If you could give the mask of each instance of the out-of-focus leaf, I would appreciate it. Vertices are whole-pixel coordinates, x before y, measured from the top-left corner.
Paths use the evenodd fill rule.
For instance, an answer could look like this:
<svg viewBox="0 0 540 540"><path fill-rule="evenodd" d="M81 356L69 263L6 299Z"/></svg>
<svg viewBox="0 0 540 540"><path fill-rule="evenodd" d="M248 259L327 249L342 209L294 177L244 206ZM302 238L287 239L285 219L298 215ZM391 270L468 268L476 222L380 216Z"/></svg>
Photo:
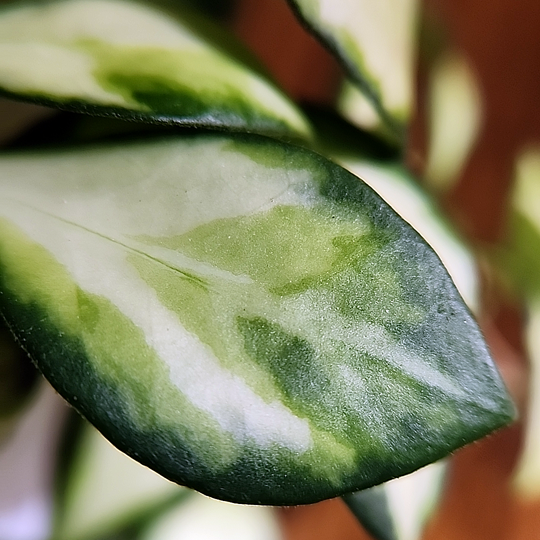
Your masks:
<svg viewBox="0 0 540 540"><path fill-rule="evenodd" d="M35 4L18 3L3 7L0 11L0 91L10 96L77 111L147 122L244 130L290 136L305 136L310 130L296 107L276 88L259 74L247 68L195 34L179 20L150 6L126 0L69 0Z"/></svg>
<svg viewBox="0 0 540 540"><path fill-rule="evenodd" d="M528 320L526 328L528 351L530 359L529 402L527 409L525 439L524 447L517 469L515 480L516 491L524 498L540 498L540 343L539 339L540 319L540 165L540 147L533 147L524 151L517 159L515 184L512 202L509 241L502 258L505 269L515 289L525 296L528 310Z"/></svg>
<svg viewBox="0 0 540 540"><path fill-rule="evenodd" d="M456 52L450 52L439 57L433 66L430 78L429 99L429 129L430 135L428 156L425 173L426 178L432 186L440 190L449 189L460 173L466 160L478 137L482 119L482 101L475 74L470 66L466 57Z"/></svg>
<svg viewBox="0 0 540 540"><path fill-rule="evenodd" d="M374 110L395 136L401 138L412 108L413 97L413 74L414 68L417 0L288 0L295 11L313 32L334 52L344 65L351 80L373 104Z"/></svg>
<svg viewBox="0 0 540 540"><path fill-rule="evenodd" d="M0 158L0 269L1 310L23 344L58 391L120 449L170 479L221 499L260 504L302 504L365 488L413 471L509 422L515 412L476 325L439 259L423 240L365 184L345 170L310 151L261 137L213 135L42 153L18 152Z"/></svg>
<svg viewBox="0 0 540 540"><path fill-rule="evenodd" d="M391 129L387 125L382 118L371 101L353 84L346 79L343 84L337 100L337 109L349 122L366 131L374 134L394 147L398 147L402 142L401 138Z"/></svg>
<svg viewBox="0 0 540 540"><path fill-rule="evenodd" d="M150 524L140 537L141 540L280 540L282 536L273 509L265 507L250 507L232 504L208 498L197 493L184 502L170 510Z"/></svg>
<svg viewBox="0 0 540 540"><path fill-rule="evenodd" d="M503 263L515 289L533 298L540 296L540 226L540 148L530 148L522 153L517 159L515 184L509 221L509 227L508 244L502 254Z"/></svg>
<svg viewBox="0 0 540 540"><path fill-rule="evenodd" d="M540 298L537 296L529 302L528 319L526 330L527 344L530 363L529 388L529 401L527 409L525 439L524 446L516 470L514 482L517 493L525 499L540 499L540 338Z"/></svg>
<svg viewBox="0 0 540 540"><path fill-rule="evenodd" d="M366 490L344 496L344 500L358 519L376 540L419 540L422 536L424 528L436 508L442 492L445 464L438 462L406 476Z"/></svg>
<svg viewBox="0 0 540 540"><path fill-rule="evenodd" d="M55 540L77 540L107 537L133 521L140 522L143 517L184 496L186 492L183 488L166 480L149 469L141 465L116 449L91 426L85 425L76 444L75 452L66 475L66 484L58 503L58 515L54 536Z"/></svg>

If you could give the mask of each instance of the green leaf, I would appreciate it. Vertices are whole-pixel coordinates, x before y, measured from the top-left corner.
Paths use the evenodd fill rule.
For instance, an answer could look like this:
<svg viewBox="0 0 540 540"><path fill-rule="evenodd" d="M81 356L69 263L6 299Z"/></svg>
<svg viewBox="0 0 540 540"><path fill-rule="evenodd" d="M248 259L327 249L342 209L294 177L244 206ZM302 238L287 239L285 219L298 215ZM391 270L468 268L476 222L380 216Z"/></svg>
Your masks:
<svg viewBox="0 0 540 540"><path fill-rule="evenodd" d="M66 109L145 122L233 129L304 137L310 132L304 119L294 105L274 86L267 80L204 40L178 19L149 6L124 0L70 0L35 4L17 3L0 10L0 90L8 95Z"/></svg>
<svg viewBox="0 0 540 540"><path fill-rule="evenodd" d="M340 163L353 173L361 177L406 221L414 228L435 251L445 266L468 307L474 312L478 310L479 294L478 278L475 260L444 216L424 190L420 187L402 165L394 163L383 163L367 159L347 157L337 158Z"/></svg>
<svg viewBox="0 0 540 540"><path fill-rule="evenodd" d="M401 138L412 109L415 37L417 0L288 0L293 8L308 26L337 56L345 67L350 78L372 103L374 108L375 120L378 115L393 133Z"/></svg>
<svg viewBox="0 0 540 540"><path fill-rule="evenodd" d="M313 152L261 137L212 135L42 153L18 152L0 158L0 307L13 329L51 383L118 448L168 478L218 498L245 503L280 504L306 503L362 489L410 472L509 422L515 413L479 331L442 264L425 242L358 178Z"/></svg>
<svg viewBox="0 0 540 540"><path fill-rule="evenodd" d="M436 508L441 495L446 464L438 462L408 475L369 489L344 496L343 499L357 518L376 540L420 540L425 526Z"/></svg>

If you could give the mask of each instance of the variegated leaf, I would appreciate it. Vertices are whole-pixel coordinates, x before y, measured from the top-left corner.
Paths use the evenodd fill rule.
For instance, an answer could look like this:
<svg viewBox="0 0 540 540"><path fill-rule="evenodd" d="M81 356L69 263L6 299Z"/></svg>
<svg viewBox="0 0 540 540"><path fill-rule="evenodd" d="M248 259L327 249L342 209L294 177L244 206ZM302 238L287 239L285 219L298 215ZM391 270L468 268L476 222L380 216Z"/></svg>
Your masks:
<svg viewBox="0 0 540 540"><path fill-rule="evenodd" d="M478 310L479 294L478 276L474 259L442 214L429 197L413 179L403 166L395 163L385 163L358 157L345 157L337 160L346 168L363 179L406 221L418 232L435 251L445 266L468 307L474 312Z"/></svg>
<svg viewBox="0 0 540 540"><path fill-rule="evenodd" d="M351 79L373 104L375 111L371 112L374 119L379 115L395 135L402 136L402 131L412 111L413 81L417 0L288 0L294 9L314 33L321 38L343 63Z"/></svg>
<svg viewBox="0 0 540 540"><path fill-rule="evenodd" d="M54 2L13 4L0 10L0 90L6 94L61 108L146 122L214 127L298 136L306 136L309 130L302 116L293 104L271 83L207 42L176 18L143 4L126 0L67 0Z"/></svg>
<svg viewBox="0 0 540 540"><path fill-rule="evenodd" d="M275 504L305 503L368 487L416 469L512 420L513 408L476 325L440 261L423 240L362 182L340 167L307 150L260 137L214 135L69 150L56 153L14 153L0 158L0 307L16 334L54 386L120 449L169 478L216 497L239 502Z"/></svg>

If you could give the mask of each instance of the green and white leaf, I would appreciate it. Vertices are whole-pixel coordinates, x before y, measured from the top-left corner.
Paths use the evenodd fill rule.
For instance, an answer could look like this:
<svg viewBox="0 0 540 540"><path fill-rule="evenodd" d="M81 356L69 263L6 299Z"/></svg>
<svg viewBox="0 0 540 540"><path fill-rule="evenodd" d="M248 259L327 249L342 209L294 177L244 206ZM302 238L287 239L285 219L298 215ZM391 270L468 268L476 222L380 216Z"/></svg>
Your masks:
<svg viewBox="0 0 540 540"><path fill-rule="evenodd" d="M440 261L422 239L358 178L313 152L261 137L213 135L69 150L56 153L11 153L0 158L0 308L16 334L52 384L118 448L170 479L220 499L259 504L301 504L359 490L415 470L510 421L515 412L476 325Z"/></svg>
<svg viewBox="0 0 540 540"><path fill-rule="evenodd" d="M148 122L224 128L306 137L309 129L300 112L273 84L204 40L179 20L150 6L125 0L66 0L54 2L13 4L0 10L0 90L8 95L76 111Z"/></svg>
<svg viewBox="0 0 540 540"><path fill-rule="evenodd" d="M401 165L374 161L358 158L345 157L338 160L342 165L361 178L381 196L398 214L414 228L435 251L445 266L468 307L474 312L478 311L479 295L478 274L474 258L444 218L427 194Z"/></svg>
<svg viewBox="0 0 540 540"><path fill-rule="evenodd" d="M442 493L444 476L447 467L444 462L437 462L408 475L366 490L344 496L345 501L357 518L376 540L420 540L425 527L436 509Z"/></svg>
<svg viewBox="0 0 540 540"><path fill-rule="evenodd" d="M142 466L116 449L98 432L90 426L86 424L77 443L76 452L68 470L67 481L63 495L59 499L56 527L53 536L57 540L76 540L100 538L110 535L132 521L140 521L141 517L187 495L188 491L166 480L149 469Z"/></svg>
<svg viewBox="0 0 540 540"><path fill-rule="evenodd" d="M375 110L395 134L402 135L402 131L412 111L413 101L413 85L416 39L417 0L289 0L294 9L312 30L337 56L347 70L349 77L374 105Z"/></svg>

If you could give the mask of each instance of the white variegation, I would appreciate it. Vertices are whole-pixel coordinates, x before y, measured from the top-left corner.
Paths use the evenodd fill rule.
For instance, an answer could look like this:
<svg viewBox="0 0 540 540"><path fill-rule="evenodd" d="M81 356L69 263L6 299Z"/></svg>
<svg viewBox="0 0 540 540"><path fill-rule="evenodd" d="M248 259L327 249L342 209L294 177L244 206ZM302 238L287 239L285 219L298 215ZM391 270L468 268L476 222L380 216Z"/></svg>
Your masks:
<svg viewBox="0 0 540 540"><path fill-rule="evenodd" d="M124 107L131 105L124 97L116 93L106 91L103 87L99 85L92 74L94 67L94 60L83 52L72 50L53 44L23 43L0 43L0 70L1 86L10 91L34 94L40 93L70 99L75 98ZM23 71L20 66L26 66Z"/></svg>
<svg viewBox="0 0 540 540"><path fill-rule="evenodd" d="M127 259L130 253L142 254L142 243L132 239L138 234L175 235L220 217L243 215L295 200L309 204L310 194L305 192L305 171L298 172L295 178L284 178L282 173L261 168L240 155L232 159L246 161L245 191L242 178L235 178L236 187L244 196L232 199L228 179L223 177L217 154L221 149L222 143L207 148L194 146L182 155L173 144L155 145L145 157L146 167L161 159L163 164L137 184L130 183L134 167L139 168L136 157L117 177L118 167L109 168L110 152L87 152L88 164L95 163L99 170L91 165L76 183L67 175L63 186L57 170L71 166L68 160L51 159L48 168L39 157L33 165L30 160L23 175L36 179L35 190L29 189L32 182L20 184L20 173L6 165L2 172L6 179L2 185L1 214L15 224L30 238L47 249L67 270L78 285L86 291L108 299L144 333L147 343L168 366L172 383L199 409L211 415L223 430L232 434L237 442L242 443L252 440L261 447L280 445L296 452L305 452L312 445L309 424L278 401L266 402L238 376L223 368L209 347L183 328L175 314L160 302L155 292L138 274ZM200 159L193 160L194 166L204 168L205 172L182 170L182 178L188 178L181 190L191 191L198 204L191 204L190 198L171 197L171 190L149 188L169 183L181 173L177 160L188 158L194 152ZM65 251L65 241L85 246L84 251ZM119 189L104 189L113 178ZM215 277L224 277L218 269L217 274L207 267L205 271ZM201 264L193 260L188 267L199 270ZM182 215L182 220L170 221L171 214ZM131 205L144 201L139 212ZM196 196L199 189L213 197ZM115 163L126 163L119 155L115 156ZM169 250L169 262L178 255ZM290 187L293 182L298 186L297 193ZM131 149L131 156L136 156L138 151ZM258 175L261 181L253 181Z"/></svg>
<svg viewBox="0 0 540 540"><path fill-rule="evenodd" d="M25 98L46 100L59 103L73 100L104 107L114 107L134 112L153 113L164 121L170 113L166 110L153 109L130 94L129 82L122 90L100 79L99 74L105 69L109 75L152 77L195 94L218 101L226 99L243 101L247 106L249 115L258 115L266 121L280 122L296 133L306 135L309 129L301 114L289 100L270 82L196 35L182 22L151 7L125 0L69 0L41 4L10 7L0 11L0 89ZM250 120L243 117L232 105L231 110L224 105L224 112L235 127L250 126ZM204 121L215 123L216 110L212 110Z"/></svg>
<svg viewBox="0 0 540 540"><path fill-rule="evenodd" d="M357 77L365 81L380 107L393 118L401 122L407 119L411 111L413 98L412 90L415 48L415 34L417 5L417 0L294 0L303 17L346 59L346 63L353 68Z"/></svg>

